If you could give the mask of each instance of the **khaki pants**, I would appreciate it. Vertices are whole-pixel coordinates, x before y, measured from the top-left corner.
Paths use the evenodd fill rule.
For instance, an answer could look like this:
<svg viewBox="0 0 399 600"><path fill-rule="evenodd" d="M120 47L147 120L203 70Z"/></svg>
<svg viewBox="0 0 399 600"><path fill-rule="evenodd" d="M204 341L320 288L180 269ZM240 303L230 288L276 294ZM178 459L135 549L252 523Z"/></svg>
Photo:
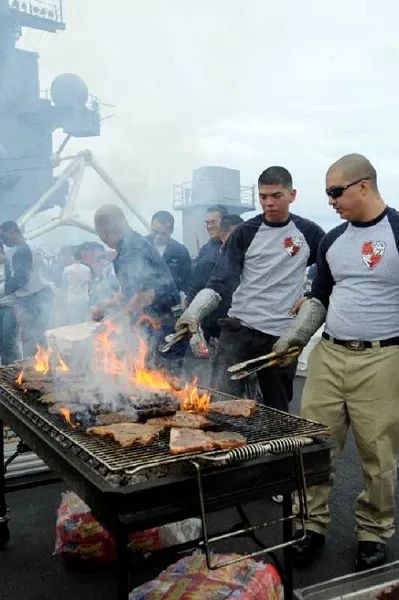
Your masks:
<svg viewBox="0 0 399 600"><path fill-rule="evenodd" d="M336 444L336 456L344 449L349 427L351 427L362 466L364 487L357 499L355 529L359 541L369 541L380 542L394 534L395 495L397 462L399 451L399 345L384 348L376 347L362 351L353 351L323 339L310 355L307 380L304 390L301 413L303 417L323 423L330 428L331 438ZM309 519L306 525L311 530L324 534L330 522L328 502L333 481L329 484L314 486L308 490Z"/></svg>

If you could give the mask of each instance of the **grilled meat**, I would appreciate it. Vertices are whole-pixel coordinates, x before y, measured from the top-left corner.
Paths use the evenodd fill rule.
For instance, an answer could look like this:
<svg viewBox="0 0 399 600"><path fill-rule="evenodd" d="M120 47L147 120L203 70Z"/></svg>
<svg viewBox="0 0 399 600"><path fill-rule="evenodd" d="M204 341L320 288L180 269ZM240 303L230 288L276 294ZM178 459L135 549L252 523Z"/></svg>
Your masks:
<svg viewBox="0 0 399 600"><path fill-rule="evenodd" d="M256 412L257 408L256 402L254 400L242 399L233 400L219 401L211 402L209 409L210 412L214 412L218 414L235 417L249 417Z"/></svg>
<svg viewBox="0 0 399 600"><path fill-rule="evenodd" d="M171 454L175 455L180 454L194 452L200 452L214 449L213 448L213 440L204 432L202 430L186 428L172 428L170 434L170 444L169 446Z"/></svg>
<svg viewBox="0 0 399 600"><path fill-rule="evenodd" d="M215 449L231 449L237 447L246 445L247 441L245 437L240 434L233 432L205 432L197 429L181 428L172 428L170 434L170 443L169 447L171 454L178 454L207 451Z"/></svg>
<svg viewBox="0 0 399 600"><path fill-rule="evenodd" d="M219 449L231 449L237 447L246 445L247 441L245 437L238 433L234 432L225 432L207 432L207 436L211 438L213 442L215 447Z"/></svg>
<svg viewBox="0 0 399 600"><path fill-rule="evenodd" d="M106 425L110 425L120 423L136 423L138 420L138 414L129 414L122 412L110 412L98 415L96 419L96 424L102 426Z"/></svg>
<svg viewBox="0 0 399 600"><path fill-rule="evenodd" d="M40 396L37 400L42 404L48 405L50 406L56 404L58 401L59 396L52 392L46 392Z"/></svg>
<svg viewBox="0 0 399 600"><path fill-rule="evenodd" d="M146 422L148 425L159 426L163 426L166 428L173 428L171 427L180 428L205 429L210 427L214 424L201 414L184 411L178 411L175 415L150 419Z"/></svg>
<svg viewBox="0 0 399 600"><path fill-rule="evenodd" d="M108 436L112 438L123 447L130 447L136 445L148 445L155 441L158 437L160 432L159 428L136 423L118 423L118 424L95 427L91 427L86 430L86 433L101 436Z"/></svg>

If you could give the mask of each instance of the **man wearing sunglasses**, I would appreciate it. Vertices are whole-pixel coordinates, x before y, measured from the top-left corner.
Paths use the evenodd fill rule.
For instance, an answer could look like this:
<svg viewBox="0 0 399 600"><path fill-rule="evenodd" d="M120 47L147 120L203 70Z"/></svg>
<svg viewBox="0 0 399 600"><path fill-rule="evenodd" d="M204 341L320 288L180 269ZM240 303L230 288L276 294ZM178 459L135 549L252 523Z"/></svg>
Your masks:
<svg viewBox="0 0 399 600"><path fill-rule="evenodd" d="M378 190L375 169L364 156L352 154L341 158L328 169L326 178L328 202L345 222L328 233L321 242L318 254L316 275L309 298L305 300L292 327L275 345L275 350L283 350L294 345L305 346L314 332L326 321L322 339L310 357L302 404L302 416L329 426L338 453L344 449L348 431L351 427L361 462L364 482L355 511L358 548L355 566L359 571L382 565L386 559L385 541L394 534L396 470L399 447L399 215L395 209L387 207ZM325 534L330 521L328 502L332 483L308 489L308 517L305 536L299 531L299 540L292 548L294 561L297 566L309 565L316 557L325 539Z"/></svg>

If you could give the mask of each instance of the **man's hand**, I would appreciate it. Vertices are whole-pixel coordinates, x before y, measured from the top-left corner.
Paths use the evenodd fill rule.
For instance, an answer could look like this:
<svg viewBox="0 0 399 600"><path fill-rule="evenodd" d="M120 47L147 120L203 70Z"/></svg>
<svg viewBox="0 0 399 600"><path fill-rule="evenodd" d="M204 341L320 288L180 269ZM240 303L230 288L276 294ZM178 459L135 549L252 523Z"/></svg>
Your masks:
<svg viewBox="0 0 399 600"><path fill-rule="evenodd" d="M145 290L137 293L128 301L123 310L124 314L130 314L134 313L139 314L143 313L145 308L153 302L155 297L155 290Z"/></svg>
<svg viewBox="0 0 399 600"><path fill-rule="evenodd" d="M297 300L293 306L290 310L288 314L291 316L297 316L302 306L305 301L305 298L303 297L298 300Z"/></svg>
<svg viewBox="0 0 399 600"><path fill-rule="evenodd" d="M98 322L103 320L105 315L105 311L103 307L101 306L93 306L91 310L91 316L92 320Z"/></svg>
<svg viewBox="0 0 399 600"><path fill-rule="evenodd" d="M106 313L111 309L117 308L119 306L120 294L119 292L116 292L110 299L99 304L91 308L91 316L94 321L102 321L105 317Z"/></svg>

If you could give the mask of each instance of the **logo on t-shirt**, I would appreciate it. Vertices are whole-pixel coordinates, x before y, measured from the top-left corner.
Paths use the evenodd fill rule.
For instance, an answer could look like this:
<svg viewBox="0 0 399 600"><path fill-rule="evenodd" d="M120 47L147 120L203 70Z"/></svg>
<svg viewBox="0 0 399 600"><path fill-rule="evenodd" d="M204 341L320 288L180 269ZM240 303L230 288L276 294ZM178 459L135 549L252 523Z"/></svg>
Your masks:
<svg viewBox="0 0 399 600"><path fill-rule="evenodd" d="M384 255L385 251L385 242L381 241L368 241L363 243L361 250L362 257L364 264L370 269L374 269L381 261Z"/></svg>
<svg viewBox="0 0 399 600"><path fill-rule="evenodd" d="M284 247L286 252L291 256L295 256L300 250L302 246L303 242L302 238L298 236L294 237L288 237L284 239Z"/></svg>

